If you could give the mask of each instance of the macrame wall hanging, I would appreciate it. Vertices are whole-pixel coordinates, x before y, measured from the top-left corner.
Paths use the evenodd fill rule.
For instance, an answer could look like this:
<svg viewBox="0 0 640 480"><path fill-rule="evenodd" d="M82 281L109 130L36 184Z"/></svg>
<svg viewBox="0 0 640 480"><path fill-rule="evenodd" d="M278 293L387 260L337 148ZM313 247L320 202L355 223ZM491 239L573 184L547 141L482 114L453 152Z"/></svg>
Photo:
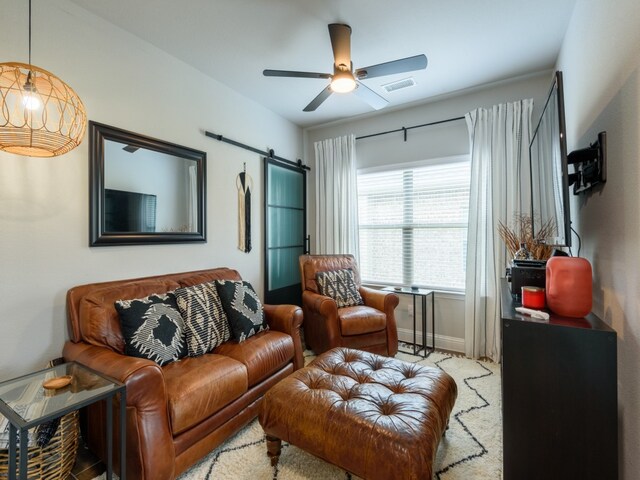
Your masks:
<svg viewBox="0 0 640 480"><path fill-rule="evenodd" d="M236 182L238 190L238 249L246 253L250 252L252 247L251 244L251 191L253 188L253 182L251 178L246 172L246 163L244 163L243 171L239 173Z"/></svg>

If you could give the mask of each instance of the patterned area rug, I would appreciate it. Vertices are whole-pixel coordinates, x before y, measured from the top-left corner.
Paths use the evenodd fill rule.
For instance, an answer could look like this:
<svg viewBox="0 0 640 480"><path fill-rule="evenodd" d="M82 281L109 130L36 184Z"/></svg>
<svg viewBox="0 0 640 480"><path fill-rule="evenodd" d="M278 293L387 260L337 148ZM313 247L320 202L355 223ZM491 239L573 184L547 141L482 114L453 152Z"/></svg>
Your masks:
<svg viewBox="0 0 640 480"><path fill-rule="evenodd" d="M454 378L458 387L458 397L450 418L450 427L440 444L437 455L434 480L464 480L500 480L502 471L502 435L500 393L500 370L498 364L476 361L436 352L425 358L399 352L396 358L418 364L442 369ZM284 442L278 467L271 467L267 454L263 431L256 420L212 452L199 463L180 476L178 480L262 480L359 480L359 478L350 474ZM314 356L308 355L305 360L310 361Z"/></svg>

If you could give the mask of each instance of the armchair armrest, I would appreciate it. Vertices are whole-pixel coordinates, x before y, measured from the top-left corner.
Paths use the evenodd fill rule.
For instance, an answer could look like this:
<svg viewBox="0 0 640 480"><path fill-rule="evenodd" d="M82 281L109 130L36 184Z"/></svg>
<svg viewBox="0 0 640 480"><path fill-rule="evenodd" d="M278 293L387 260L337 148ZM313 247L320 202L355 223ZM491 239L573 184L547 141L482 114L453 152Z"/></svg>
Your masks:
<svg viewBox="0 0 640 480"><path fill-rule="evenodd" d="M397 353L398 345L397 325L395 319L395 309L399 303L399 296L392 292L386 292L365 287L361 287L360 292L365 305L375 308L385 313L387 320L387 335L388 355L393 356Z"/></svg>
<svg viewBox="0 0 640 480"><path fill-rule="evenodd" d="M307 290L303 292L303 303L304 307L315 313L325 316L330 316L332 315L337 317L337 312L338 308L335 300L327 296L324 296L314 292Z"/></svg>
<svg viewBox="0 0 640 480"><path fill-rule="evenodd" d="M361 287L359 290L365 304L366 305L389 314L389 312L393 312L395 308L399 303L399 299L398 295L392 292L386 292L365 287Z"/></svg>
<svg viewBox="0 0 640 480"><path fill-rule="evenodd" d="M167 396L162 368L153 361L119 354L109 349L81 342L77 343L66 341L63 351L63 357L68 361L75 361L126 384L127 430L127 463L140 462L146 472L158 472L158 476L153 476L148 478L174 478L175 454L167 410ZM102 435L103 422L90 425L89 437Z"/></svg>
<svg viewBox="0 0 640 480"><path fill-rule="evenodd" d="M302 296L302 302L304 314L304 324L305 340L307 347L312 349L317 353L321 353L333 347L341 344L341 331L338 318L338 308L336 302L331 298L308 290L304 290Z"/></svg>
<svg viewBox="0 0 640 480"><path fill-rule="evenodd" d="M300 334L300 330L303 320L303 313L300 307L293 305L268 305L264 304L264 311L266 320L271 329L285 333L292 337L294 345L294 369L298 369L304 366L303 346Z"/></svg>

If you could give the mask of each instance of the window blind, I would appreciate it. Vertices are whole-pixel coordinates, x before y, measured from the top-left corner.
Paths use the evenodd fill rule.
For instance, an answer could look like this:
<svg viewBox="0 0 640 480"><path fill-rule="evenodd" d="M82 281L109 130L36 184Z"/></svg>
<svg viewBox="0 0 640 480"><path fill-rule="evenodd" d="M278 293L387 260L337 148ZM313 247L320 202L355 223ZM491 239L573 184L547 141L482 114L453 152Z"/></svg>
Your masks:
<svg viewBox="0 0 640 480"><path fill-rule="evenodd" d="M417 285L425 287L456 290L464 288L470 176L469 161L449 163L438 163L424 166L358 174L359 237L360 243L360 265L362 278L365 282L404 285Z"/></svg>

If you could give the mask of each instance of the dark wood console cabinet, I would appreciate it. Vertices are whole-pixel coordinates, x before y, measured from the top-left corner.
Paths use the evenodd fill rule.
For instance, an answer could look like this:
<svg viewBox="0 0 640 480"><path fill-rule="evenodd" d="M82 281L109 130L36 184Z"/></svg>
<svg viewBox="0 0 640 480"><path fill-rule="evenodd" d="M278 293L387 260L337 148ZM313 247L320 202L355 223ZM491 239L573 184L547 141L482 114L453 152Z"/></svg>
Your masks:
<svg viewBox="0 0 640 480"><path fill-rule="evenodd" d="M502 279L502 357L501 362L502 380L503 442L504 480L581 479L616 480L618 475L617 422L617 367L616 332L592 313L583 319L573 319L552 314L548 322L540 322L519 314L514 309L521 304L514 300L504 279Z"/></svg>

